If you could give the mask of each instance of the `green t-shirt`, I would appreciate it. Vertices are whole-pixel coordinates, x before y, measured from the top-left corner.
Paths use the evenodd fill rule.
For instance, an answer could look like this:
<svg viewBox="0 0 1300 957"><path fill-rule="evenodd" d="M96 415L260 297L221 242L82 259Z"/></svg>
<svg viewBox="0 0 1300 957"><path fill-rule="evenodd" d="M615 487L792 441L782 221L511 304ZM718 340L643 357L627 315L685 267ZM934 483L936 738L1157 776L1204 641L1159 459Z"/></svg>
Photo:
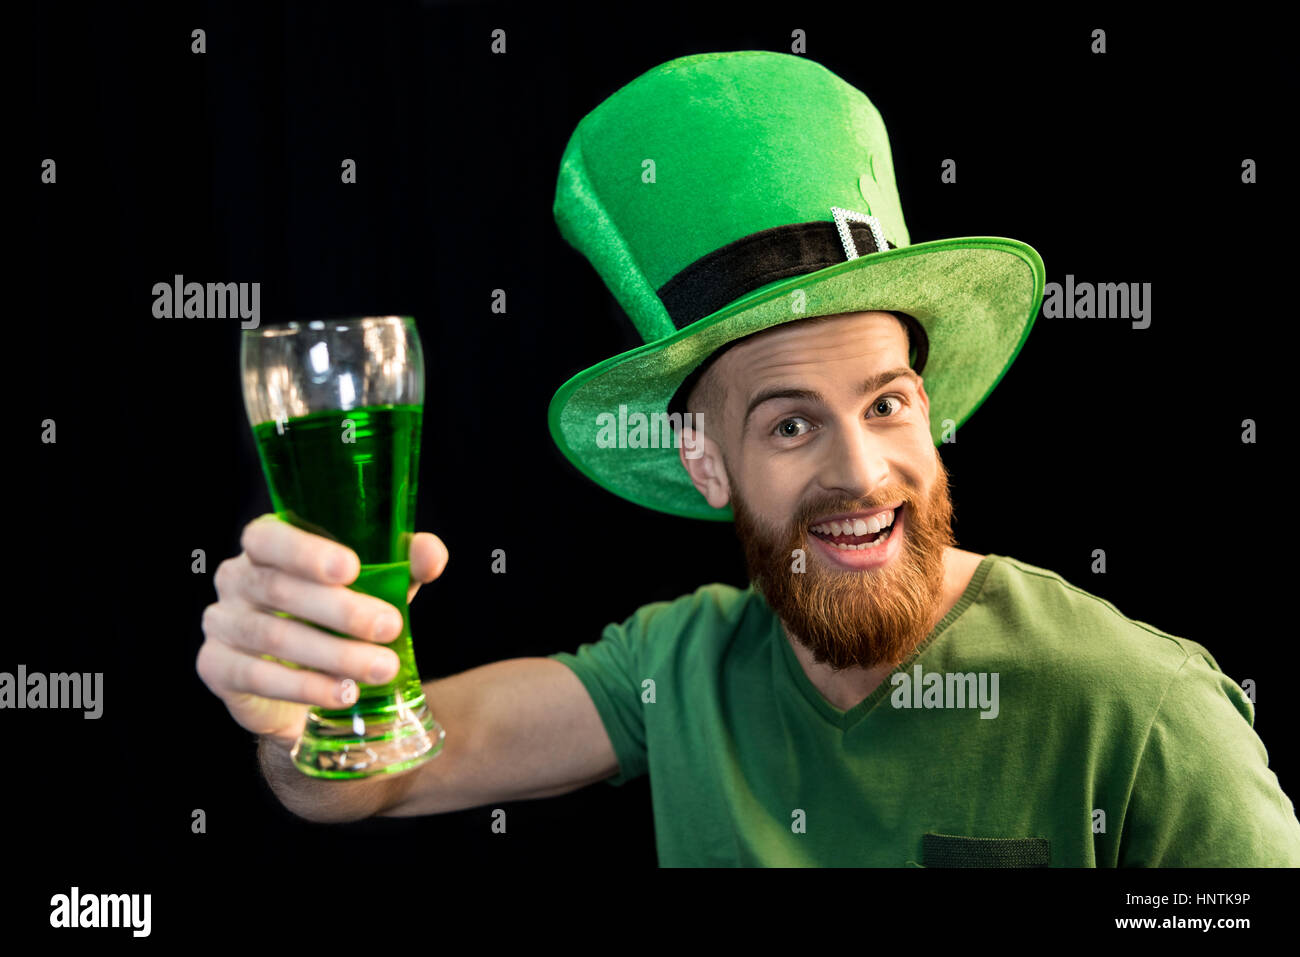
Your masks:
<svg viewBox="0 0 1300 957"><path fill-rule="evenodd" d="M714 583L676 600L646 604L621 624L609 624L598 641L550 657L571 667L591 695L621 765L610 785L649 773L660 866L1300 866L1300 824L1253 728L1254 705L1201 645L1140 623L1053 573L1003 556L986 555L960 599L910 658L859 705L843 712L823 698L802 669L774 614L759 592Z"/></svg>

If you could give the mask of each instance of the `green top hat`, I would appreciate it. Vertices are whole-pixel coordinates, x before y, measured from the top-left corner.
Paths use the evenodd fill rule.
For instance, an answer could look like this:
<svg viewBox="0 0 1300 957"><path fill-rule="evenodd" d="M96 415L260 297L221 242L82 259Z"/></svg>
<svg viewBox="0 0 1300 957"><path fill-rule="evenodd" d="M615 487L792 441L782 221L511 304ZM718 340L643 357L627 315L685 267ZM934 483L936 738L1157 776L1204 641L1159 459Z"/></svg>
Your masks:
<svg viewBox="0 0 1300 957"><path fill-rule="evenodd" d="M902 213L886 130L880 114L861 91L805 57L764 51L735 51L684 56L651 69L615 92L580 121L562 155L553 211L562 236L589 260L630 318L645 344L586 369L562 384L550 403L549 426L557 446L579 470L609 491L645 507L689 518L732 520L732 509L711 507L690 481L665 423L668 404L689 374L726 343L781 323L843 312L890 310L916 318L928 340L925 375L936 445L946 419L963 424L999 382L1024 343L1043 298L1045 269L1038 253L1025 243L999 237L967 237L911 245Z"/></svg>

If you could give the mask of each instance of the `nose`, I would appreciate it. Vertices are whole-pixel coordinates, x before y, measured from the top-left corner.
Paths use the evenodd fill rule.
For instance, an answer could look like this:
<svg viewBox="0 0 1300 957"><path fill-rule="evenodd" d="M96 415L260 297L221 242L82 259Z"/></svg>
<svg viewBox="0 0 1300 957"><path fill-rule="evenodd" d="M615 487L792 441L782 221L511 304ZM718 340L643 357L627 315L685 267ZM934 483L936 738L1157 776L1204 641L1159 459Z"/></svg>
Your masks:
<svg viewBox="0 0 1300 957"><path fill-rule="evenodd" d="M831 441L824 444L826 458L821 467L821 482L827 489L860 499L869 497L876 489L883 486L889 479L890 471L884 452L884 443L862 421L837 428Z"/></svg>

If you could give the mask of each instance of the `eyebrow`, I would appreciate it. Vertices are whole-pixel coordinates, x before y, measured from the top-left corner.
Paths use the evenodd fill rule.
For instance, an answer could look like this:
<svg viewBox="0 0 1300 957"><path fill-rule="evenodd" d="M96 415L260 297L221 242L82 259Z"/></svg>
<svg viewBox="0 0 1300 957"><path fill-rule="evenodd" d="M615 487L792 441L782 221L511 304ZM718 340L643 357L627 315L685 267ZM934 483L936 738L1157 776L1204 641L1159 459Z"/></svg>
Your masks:
<svg viewBox="0 0 1300 957"><path fill-rule="evenodd" d="M744 422L747 429L752 414L759 406L774 399L787 398L808 401L823 405L827 404L824 396L816 390L778 386L762 390L752 398L746 411ZM859 395L864 396L901 377L906 377L914 383L920 378L913 369L900 367L879 373L864 380L860 386Z"/></svg>

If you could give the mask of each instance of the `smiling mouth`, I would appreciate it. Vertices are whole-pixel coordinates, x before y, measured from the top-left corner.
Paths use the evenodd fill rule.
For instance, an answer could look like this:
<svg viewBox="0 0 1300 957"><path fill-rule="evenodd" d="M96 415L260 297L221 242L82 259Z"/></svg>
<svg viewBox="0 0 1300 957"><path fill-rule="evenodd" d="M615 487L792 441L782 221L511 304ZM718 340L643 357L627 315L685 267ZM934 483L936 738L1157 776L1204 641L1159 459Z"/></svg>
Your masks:
<svg viewBox="0 0 1300 957"><path fill-rule="evenodd" d="M864 530L864 534L856 534L856 523L845 522L829 523L820 523L809 528L809 533L821 540L843 551L856 550L868 550L883 546L889 539L905 506L901 504L894 512L889 525L874 531Z"/></svg>

